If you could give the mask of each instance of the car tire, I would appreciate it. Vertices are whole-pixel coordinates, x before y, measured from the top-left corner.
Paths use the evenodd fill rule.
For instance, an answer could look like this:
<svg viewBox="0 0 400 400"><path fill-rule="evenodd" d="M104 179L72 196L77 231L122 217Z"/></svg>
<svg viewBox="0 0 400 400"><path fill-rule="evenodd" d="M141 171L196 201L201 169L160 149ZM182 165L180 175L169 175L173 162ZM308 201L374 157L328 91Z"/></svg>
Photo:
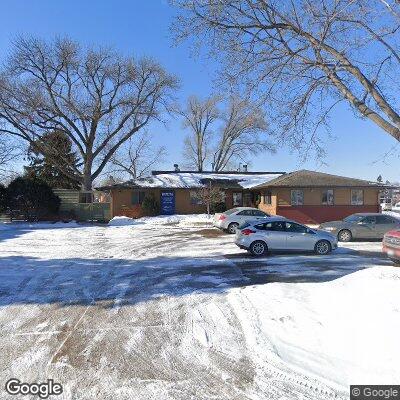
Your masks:
<svg viewBox="0 0 400 400"><path fill-rule="evenodd" d="M229 224L227 229L228 233L233 234L235 234L237 229L239 226L239 224L237 223L231 223Z"/></svg>
<svg viewBox="0 0 400 400"><path fill-rule="evenodd" d="M326 255L330 253L332 249L330 242L326 240L321 240L317 242L314 249L315 253L319 255Z"/></svg>
<svg viewBox="0 0 400 400"><path fill-rule="evenodd" d="M346 229L343 229L339 231L337 237L340 242L350 242L352 239L352 234L350 230Z"/></svg>
<svg viewBox="0 0 400 400"><path fill-rule="evenodd" d="M398 259L390 259L394 262L395 266L396 266L400 267L400 260Z"/></svg>
<svg viewBox="0 0 400 400"><path fill-rule="evenodd" d="M259 257L264 255L267 254L268 250L268 248L267 244L263 241L259 240L260 241L255 241L251 243L249 250L253 256L255 256Z"/></svg>

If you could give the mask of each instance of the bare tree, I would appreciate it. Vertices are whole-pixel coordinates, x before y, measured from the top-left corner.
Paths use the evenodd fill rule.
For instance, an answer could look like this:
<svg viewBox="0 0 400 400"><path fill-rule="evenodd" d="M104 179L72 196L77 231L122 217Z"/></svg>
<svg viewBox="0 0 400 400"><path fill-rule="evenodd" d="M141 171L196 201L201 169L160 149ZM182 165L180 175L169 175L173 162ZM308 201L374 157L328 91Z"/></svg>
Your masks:
<svg viewBox="0 0 400 400"><path fill-rule="evenodd" d="M190 134L185 138L184 145L185 164L189 167L194 168L199 171L203 171L206 161L210 155L209 141L211 136L211 127L220 114L217 107L219 101L219 97L213 96L202 100L195 96L191 96L188 100L185 109L179 109L175 111L183 118L184 127L190 129Z"/></svg>
<svg viewBox="0 0 400 400"><path fill-rule="evenodd" d="M235 97L231 97L226 111L221 114L222 121L223 121L215 151L213 157L213 171L220 171L224 170L230 165L238 160L245 161L246 156L254 155L263 151L273 151L273 147L263 136L267 130L267 126L264 113L261 109L253 105L248 101Z"/></svg>
<svg viewBox="0 0 400 400"><path fill-rule="evenodd" d="M77 43L67 39L60 39L48 43L32 38L25 39L21 38L14 43L12 54L0 76L0 132L5 132L32 143L47 132L56 130L64 132L73 142L74 149L80 158L72 173L64 169L62 156L57 161L57 166L62 172L80 180L83 189L91 189L92 181L99 176L118 148L152 121L160 119L164 108L168 105L172 93L177 85L176 78L168 73L156 62L148 58L136 59L124 57L109 49L83 49ZM40 150L44 154L50 151L44 146Z"/></svg>
<svg viewBox="0 0 400 400"><path fill-rule="evenodd" d="M22 151L18 145L13 141L3 135L0 135L0 181L6 181L12 177L14 177L16 173L11 168L11 162L21 155Z"/></svg>
<svg viewBox="0 0 400 400"><path fill-rule="evenodd" d="M209 216L212 210L216 205L225 201L224 192L218 187L212 186L211 182L207 182L203 187L199 188L195 191L195 198L198 202L198 203L206 206L206 211Z"/></svg>
<svg viewBox="0 0 400 400"><path fill-rule="evenodd" d="M303 151L311 146L321 149L319 137L322 128L329 126L329 116L333 108L343 100L350 105L357 115L370 120L400 142L399 86L400 60L399 36L400 32L400 2L392 0L302 0L298 1L286 0L172 0L182 11L174 28L178 40L192 37L200 43L209 42L213 57L219 57L224 64L222 79L231 84L242 84L268 108L270 128L280 139Z"/></svg>
<svg viewBox="0 0 400 400"><path fill-rule="evenodd" d="M127 174L133 179L141 178L149 174L150 170L156 165L164 161L166 154L166 150L164 146L154 147L151 138L147 132L145 132L129 139L129 141L115 153L111 159L111 169L110 173L122 173Z"/></svg>

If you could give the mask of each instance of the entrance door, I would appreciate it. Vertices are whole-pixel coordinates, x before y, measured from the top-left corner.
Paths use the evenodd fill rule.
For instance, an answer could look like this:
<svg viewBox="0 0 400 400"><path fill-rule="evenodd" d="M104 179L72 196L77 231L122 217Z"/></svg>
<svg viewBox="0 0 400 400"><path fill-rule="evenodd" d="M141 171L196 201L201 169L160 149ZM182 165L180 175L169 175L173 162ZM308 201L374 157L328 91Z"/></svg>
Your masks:
<svg viewBox="0 0 400 400"><path fill-rule="evenodd" d="M161 194L160 207L162 216L163 215L170 215L175 214L175 192L173 191L162 191Z"/></svg>
<svg viewBox="0 0 400 400"><path fill-rule="evenodd" d="M243 206L246 207L250 207L254 206L253 203L253 194L251 193L244 193L243 198Z"/></svg>

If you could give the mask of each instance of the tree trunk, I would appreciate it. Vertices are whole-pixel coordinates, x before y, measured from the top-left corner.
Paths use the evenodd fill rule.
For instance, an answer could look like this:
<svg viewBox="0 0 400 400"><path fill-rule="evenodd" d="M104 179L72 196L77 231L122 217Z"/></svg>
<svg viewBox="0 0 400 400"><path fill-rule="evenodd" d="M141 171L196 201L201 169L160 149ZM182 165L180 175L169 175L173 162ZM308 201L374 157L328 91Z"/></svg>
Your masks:
<svg viewBox="0 0 400 400"><path fill-rule="evenodd" d="M88 155L85 161L85 164L83 169L82 186L82 190L87 191L93 190L92 189L92 160L90 156Z"/></svg>

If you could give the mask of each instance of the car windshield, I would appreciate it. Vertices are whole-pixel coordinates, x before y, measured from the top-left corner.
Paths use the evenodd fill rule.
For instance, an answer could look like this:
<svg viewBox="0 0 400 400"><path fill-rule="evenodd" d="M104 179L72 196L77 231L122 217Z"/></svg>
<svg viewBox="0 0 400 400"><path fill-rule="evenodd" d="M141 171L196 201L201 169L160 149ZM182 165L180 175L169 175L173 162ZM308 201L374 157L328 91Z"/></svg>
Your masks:
<svg viewBox="0 0 400 400"><path fill-rule="evenodd" d="M347 222L348 222L352 223L362 221L360 220L364 218L365 217L361 215L357 215L353 214L355 215L351 215L343 219L345 220L342 221Z"/></svg>
<svg viewBox="0 0 400 400"><path fill-rule="evenodd" d="M229 215L234 213L239 210L237 208L233 208L233 209L228 210L224 212L224 214Z"/></svg>
<svg viewBox="0 0 400 400"><path fill-rule="evenodd" d="M249 224L251 223L245 222L241 224L240 224L238 228L239 229L241 230L251 225Z"/></svg>

